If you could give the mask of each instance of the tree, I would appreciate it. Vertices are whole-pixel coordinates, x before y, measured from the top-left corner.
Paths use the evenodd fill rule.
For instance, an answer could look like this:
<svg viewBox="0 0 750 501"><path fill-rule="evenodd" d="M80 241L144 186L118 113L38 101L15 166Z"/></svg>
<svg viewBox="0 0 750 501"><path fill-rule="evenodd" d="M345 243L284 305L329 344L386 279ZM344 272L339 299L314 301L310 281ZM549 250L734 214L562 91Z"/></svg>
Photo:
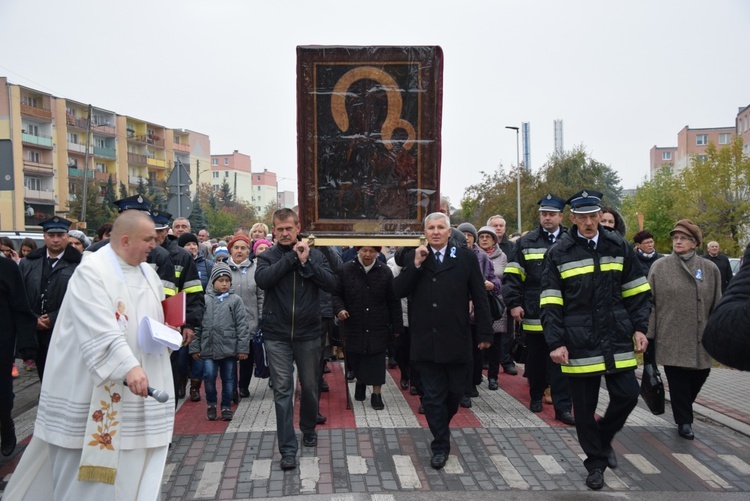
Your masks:
<svg viewBox="0 0 750 501"><path fill-rule="evenodd" d="M126 185L121 181L119 184L119 195L120 199L128 198L129 194Z"/></svg>
<svg viewBox="0 0 750 501"><path fill-rule="evenodd" d="M225 177L223 182L220 187L217 195L219 203L224 206L229 206L233 204L235 199L230 186L228 182Z"/></svg>
<svg viewBox="0 0 750 501"><path fill-rule="evenodd" d="M187 219L189 219L192 231L197 233L199 230L207 228L207 223L206 216L201 203L197 191L193 199L192 210L190 217Z"/></svg>
<svg viewBox="0 0 750 501"><path fill-rule="evenodd" d="M110 174L107 182L105 186L105 190L102 202L104 209L112 209L114 206L114 201L116 200L115 185L112 174Z"/></svg>
<svg viewBox="0 0 750 501"><path fill-rule="evenodd" d="M103 223L113 221L116 216L116 211L111 208L106 207L99 201L100 190L96 182L92 179L88 179L86 199L86 218L87 230L94 230L100 227ZM80 217L83 203L83 178L74 180L74 191L80 195L76 199L68 203L68 209L72 217L76 218Z"/></svg>
<svg viewBox="0 0 750 501"><path fill-rule="evenodd" d="M706 147L705 157L694 159L690 167L682 172L682 181L685 189L680 192L679 201L684 217L688 217L701 228L705 242L712 240L718 241L723 251L730 255L741 255L750 217L750 158L743 155L743 141L738 136L732 143L719 149L712 142Z"/></svg>
<svg viewBox="0 0 750 501"><path fill-rule="evenodd" d="M142 176L138 176L138 180L136 188L136 192L142 196L146 196L147 194L147 189L148 189L145 181L143 177Z"/></svg>
<svg viewBox="0 0 750 501"><path fill-rule="evenodd" d="M497 214L504 216L509 230L514 227L517 220L517 168L507 174L501 166L497 172L490 174L482 172L482 181L475 185L470 186L466 189L462 203L461 216L465 221L470 222L477 228L484 226L488 218ZM533 208L537 199L531 200L523 195L527 193L534 192L536 187L536 177L531 173L522 168L521 172L522 214L522 222L528 230L536 223L536 212Z"/></svg>
<svg viewBox="0 0 750 501"><path fill-rule="evenodd" d="M151 202L151 206L153 210L160 211L167 211L168 200L164 191L153 184L148 184L147 195Z"/></svg>

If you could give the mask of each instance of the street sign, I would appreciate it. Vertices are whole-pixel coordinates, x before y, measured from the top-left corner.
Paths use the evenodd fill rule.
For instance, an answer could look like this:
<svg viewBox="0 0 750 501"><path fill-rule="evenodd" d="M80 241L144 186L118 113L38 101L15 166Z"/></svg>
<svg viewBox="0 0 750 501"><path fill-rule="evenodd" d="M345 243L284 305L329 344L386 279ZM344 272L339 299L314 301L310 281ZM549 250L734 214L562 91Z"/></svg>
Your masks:
<svg viewBox="0 0 750 501"><path fill-rule="evenodd" d="M174 167L171 173L166 182L166 186L173 188L189 186L192 185L192 181L190 178L189 174L181 162L178 165ZM178 181L178 174L179 176L179 184Z"/></svg>
<svg viewBox="0 0 750 501"><path fill-rule="evenodd" d="M190 216L192 212L192 202L189 197L184 195L179 197L179 207L178 204L178 198L176 194L170 196L168 203L167 210L175 217L184 217L186 218Z"/></svg>

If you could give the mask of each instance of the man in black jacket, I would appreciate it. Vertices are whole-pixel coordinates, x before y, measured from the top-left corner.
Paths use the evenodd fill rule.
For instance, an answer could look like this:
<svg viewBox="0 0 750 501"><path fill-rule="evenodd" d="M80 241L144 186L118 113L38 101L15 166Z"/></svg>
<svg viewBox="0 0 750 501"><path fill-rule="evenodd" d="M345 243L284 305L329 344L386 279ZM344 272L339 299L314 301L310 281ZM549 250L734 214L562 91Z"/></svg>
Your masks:
<svg viewBox="0 0 750 501"><path fill-rule="evenodd" d="M503 293L506 304L513 318L520 323L526 342L528 352L525 369L529 381L530 407L531 412L541 412L543 408L543 395L549 381L556 419L568 425L575 424L571 411L572 404L568 390L567 378L562 374L559 365L552 362L549 356L549 349L546 343L540 318L539 300L544 257L548 248L564 233L565 228L561 225L565 199L549 193L539 201L539 226L517 241L514 252L505 268ZM490 390L494 382L490 379ZM497 380L493 387L497 388Z"/></svg>
<svg viewBox="0 0 750 501"><path fill-rule="evenodd" d="M296 456L298 445L293 426L294 408L294 364L295 360L301 387L299 427L303 434L303 444L309 448L317 445L316 423L318 412L318 388L320 373L321 317L319 298L319 288L331 293L335 287L335 277L326 259L319 250L310 248L306 240L298 241L300 226L297 214L290 209L278 209L273 216L274 234L278 242L257 257L256 283L265 293L261 325L273 386L279 451L282 457L280 467L285 470L296 468Z"/></svg>
<svg viewBox="0 0 750 501"><path fill-rule="evenodd" d="M81 253L73 247L68 245L68 232L71 222L63 218L56 216L42 222L45 245L29 253L19 264L29 303L37 317L37 338L39 346L35 360L40 380L42 380L52 333L70 280L82 257Z"/></svg>
<svg viewBox="0 0 750 501"><path fill-rule="evenodd" d="M584 465L589 473L585 484L595 491L603 487L603 472L607 467L616 468L616 459L611 444L613 437L622 427L637 403L639 388L634 370L637 366L635 352L643 352L648 344L645 334L648 327L651 294L649 284L628 244L617 232L607 231L599 224L601 193L591 190L583 190L568 199L573 225L547 252L545 257L540 300L542 325L552 361L562 365L562 373L568 375L569 389L574 408L576 428L580 444L586 456ZM597 421L595 417L602 375L606 378L610 401L604 416Z"/></svg>
<svg viewBox="0 0 750 501"><path fill-rule="evenodd" d="M489 347L493 339L492 323L483 276L475 253L467 248L448 245L451 234L450 220L446 214L432 213L425 218L424 231L429 246L423 245L406 253L402 271L394 280L393 287L397 297L410 297L409 310L409 323L412 337L411 346L411 364L418 366L424 389L422 402L427 420L433 436L431 466L436 469L444 468L450 451L450 421L456 413L466 388L467 374L472 361L472 339L469 315L469 301L474 302L478 346L481 350Z"/></svg>
<svg viewBox="0 0 750 501"><path fill-rule="evenodd" d="M721 276L721 283L722 293L725 293L726 288L733 276L731 265L727 256L719 252L720 247L717 241L712 241L707 244L708 253L703 256L705 258L713 262L719 269Z"/></svg>

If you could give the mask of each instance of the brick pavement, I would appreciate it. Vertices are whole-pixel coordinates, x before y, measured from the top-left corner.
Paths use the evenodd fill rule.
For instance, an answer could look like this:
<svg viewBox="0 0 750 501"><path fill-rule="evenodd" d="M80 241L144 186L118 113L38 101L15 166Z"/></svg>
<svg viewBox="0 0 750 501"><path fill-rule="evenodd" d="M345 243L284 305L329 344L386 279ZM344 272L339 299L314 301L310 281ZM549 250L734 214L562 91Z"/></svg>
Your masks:
<svg viewBox="0 0 750 501"><path fill-rule="evenodd" d="M493 491L586 492L581 454L574 429L556 422L550 405L539 415L528 412L528 388L522 376L500 376L501 391L491 392L483 384L471 410L462 409L453 424L451 456L445 470L437 471L429 467L431 437L423 416L417 413L418 400L397 387L398 371L389 371L389 379L383 390L386 410L375 412L368 402L354 402L353 410L346 411L343 368L332 363L333 372L326 376L332 390L321 399L321 411L329 420L320 428L317 448L300 447L299 468L285 473L278 468L272 395L266 380L253 380L250 398L242 401L232 422L208 422L205 418L205 402L182 404L176 416L175 437L166 465L163 488L164 499L244 499L318 494L324 496L366 495L387 500L391 494L454 491L460 493ZM606 491L634 494L647 491L750 493L750 438L704 421L695 423L696 441L685 441L676 435L669 408L664 416L653 416L641 403L614 442L621 466L605 473ZM743 424L750 423L750 400L741 397L750 389L750 374L726 369L713 369L699 399L700 407ZM33 406L15 415L20 440L30 434L35 414ZM21 403L36 399L28 396L39 388L23 375L17 386ZM0 478L7 479L19 459L23 444L11 458L0 460ZM602 391L601 411L606 405L606 392Z"/></svg>

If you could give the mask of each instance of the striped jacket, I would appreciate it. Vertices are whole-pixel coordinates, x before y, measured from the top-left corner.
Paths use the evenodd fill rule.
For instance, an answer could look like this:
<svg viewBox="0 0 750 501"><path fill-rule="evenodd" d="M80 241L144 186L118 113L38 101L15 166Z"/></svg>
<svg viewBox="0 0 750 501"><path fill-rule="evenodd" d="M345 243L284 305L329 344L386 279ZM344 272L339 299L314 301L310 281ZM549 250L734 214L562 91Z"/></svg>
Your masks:
<svg viewBox="0 0 750 501"><path fill-rule="evenodd" d="M526 333L535 333L542 334L543 330L541 325L539 304L544 257L548 249L551 245L542 226L536 228L520 238L516 243L513 255L509 257L510 261L506 267L503 282L503 295L507 306L509 310L519 306L523 307L524 313L522 328ZM565 232L565 228L561 226L559 236Z"/></svg>
<svg viewBox="0 0 750 501"><path fill-rule="evenodd" d="M636 365L633 336L636 331L647 332L651 301L650 286L631 248L616 232L604 231L600 225L598 243L595 250L590 250L578 236L578 228L574 225L549 249L545 257L540 300L542 324L546 341L551 351L561 346L567 346L570 362L562 366L563 374L584 376L635 369Z"/></svg>

